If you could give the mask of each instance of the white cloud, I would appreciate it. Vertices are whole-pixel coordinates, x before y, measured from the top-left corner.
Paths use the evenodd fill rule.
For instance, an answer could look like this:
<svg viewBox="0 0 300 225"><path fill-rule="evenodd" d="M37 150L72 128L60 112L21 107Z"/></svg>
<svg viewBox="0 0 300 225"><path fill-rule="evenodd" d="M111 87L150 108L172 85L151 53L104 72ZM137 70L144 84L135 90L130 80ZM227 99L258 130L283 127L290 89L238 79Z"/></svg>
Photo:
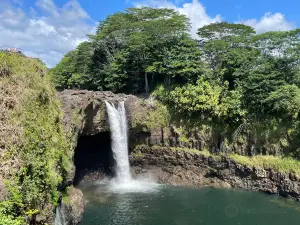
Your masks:
<svg viewBox="0 0 300 225"><path fill-rule="evenodd" d="M52 0L37 0L35 5L38 8L32 7L27 14L18 4L7 4L7 1L0 2L0 38L1 36L0 48L13 47L20 48L26 55L41 58L48 66L52 67L60 61L64 54L73 49L75 49L78 44L86 40L86 34L90 33L95 30L96 23L92 21L87 13L80 5L77 0L70 0L60 8L56 6ZM38 14L37 8L43 11L43 15Z"/></svg>
<svg viewBox="0 0 300 225"><path fill-rule="evenodd" d="M196 35L197 30L205 25L212 23L220 22L222 20L220 15L216 15L215 17L210 17L206 12L206 10L204 6L197 0L193 0L192 3L185 3L181 6L177 6L176 2L174 3L170 1L164 0L147 0L149 1L137 2L133 4L137 7L146 6L148 6L160 8L169 8L174 9L181 13L182 14L186 15L190 20L191 24L191 34L194 38L198 38L197 33Z"/></svg>
<svg viewBox="0 0 300 225"><path fill-rule="evenodd" d="M57 8L52 0L37 0L36 2L36 6L48 13L52 15L52 16L59 17L59 12L58 14Z"/></svg>
<svg viewBox="0 0 300 225"><path fill-rule="evenodd" d="M202 4L197 1L199 0L193 0L193 2L191 3L186 3L182 5L184 6L176 9L182 14L186 15L190 20L192 25L191 32L191 33L194 38L198 37L196 33L198 29L204 26L212 23L221 22L221 20L222 20L220 15L216 15L215 17L211 17L207 15L206 10Z"/></svg>
<svg viewBox="0 0 300 225"><path fill-rule="evenodd" d="M295 28L296 28L295 24L287 20L283 14L279 13L271 14L273 13L265 13L265 15L258 20L256 19L251 19L239 21L239 23L242 23L253 27L258 32L256 33L261 33L269 31L284 31L291 30Z"/></svg>
<svg viewBox="0 0 300 225"><path fill-rule="evenodd" d="M185 3L180 6L177 5L183 1L181 0L144 0L133 3L136 7L147 6L155 7L160 8L171 8L176 10L185 15L190 19L192 27L191 29L191 33L194 38L199 38L196 34L198 28L200 28L211 23L221 22L222 20L221 15L216 15L212 17L208 15L204 6L198 0L194 0L190 3ZM287 20L283 14L279 13L267 13L259 19L247 19L236 22L241 23L254 27L258 34L269 31L283 31L290 30L295 28L295 24ZM237 5L236 8L242 7L242 5Z"/></svg>

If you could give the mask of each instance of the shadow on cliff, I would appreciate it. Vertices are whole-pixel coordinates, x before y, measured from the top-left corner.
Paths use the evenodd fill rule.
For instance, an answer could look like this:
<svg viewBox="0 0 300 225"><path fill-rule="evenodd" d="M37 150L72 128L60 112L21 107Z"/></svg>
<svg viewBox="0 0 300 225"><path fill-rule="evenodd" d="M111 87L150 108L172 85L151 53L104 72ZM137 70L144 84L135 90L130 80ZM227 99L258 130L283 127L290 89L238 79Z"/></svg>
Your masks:
<svg viewBox="0 0 300 225"><path fill-rule="evenodd" d="M74 182L75 185L84 179L101 179L104 175L113 176L113 159L111 147L110 132L102 132L95 135L86 136L82 136L78 139L78 143L75 152L74 161L76 169L75 177Z"/></svg>

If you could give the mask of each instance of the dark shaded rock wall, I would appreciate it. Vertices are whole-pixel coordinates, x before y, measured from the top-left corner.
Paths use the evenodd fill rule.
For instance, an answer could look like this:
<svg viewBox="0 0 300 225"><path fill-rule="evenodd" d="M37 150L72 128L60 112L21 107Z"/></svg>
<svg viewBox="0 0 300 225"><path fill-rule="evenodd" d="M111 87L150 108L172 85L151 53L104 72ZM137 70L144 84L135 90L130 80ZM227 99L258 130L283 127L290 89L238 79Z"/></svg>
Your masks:
<svg viewBox="0 0 300 225"><path fill-rule="evenodd" d="M113 173L113 169L114 163L111 148L110 132L102 132L94 135L84 136L79 137L77 146L75 150L74 161L75 166L76 164L76 173L74 181L75 185L85 178L85 176L93 173L109 175Z"/></svg>

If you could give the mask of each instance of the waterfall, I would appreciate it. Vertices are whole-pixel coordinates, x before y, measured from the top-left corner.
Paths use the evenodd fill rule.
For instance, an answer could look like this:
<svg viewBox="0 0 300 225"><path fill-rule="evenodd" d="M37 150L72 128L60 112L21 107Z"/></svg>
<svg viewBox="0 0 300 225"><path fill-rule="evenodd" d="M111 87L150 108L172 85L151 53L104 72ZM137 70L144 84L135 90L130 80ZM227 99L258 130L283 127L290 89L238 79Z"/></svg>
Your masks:
<svg viewBox="0 0 300 225"><path fill-rule="evenodd" d="M110 127L111 137L111 143L113 155L115 162L115 167L116 177L109 181L109 190L115 192L119 193L138 192L147 192L156 191L158 186L157 184L153 183L150 177L145 177L145 179L141 179L137 180L131 177L129 160L128 151L128 135L127 120L124 102L119 102L116 108L115 105L105 101L107 110L109 123Z"/></svg>
<svg viewBox="0 0 300 225"><path fill-rule="evenodd" d="M115 162L116 181L119 183L125 183L131 181L130 167L129 162L128 151L128 147L127 120L124 102L119 102L117 109L114 104L111 104L105 101L107 109L108 115L111 134L111 143L112 147L113 155Z"/></svg>
<svg viewBox="0 0 300 225"><path fill-rule="evenodd" d="M65 215L64 205L62 203L61 206L57 206L56 208L55 219L55 223L53 224L58 225L67 225L67 223Z"/></svg>

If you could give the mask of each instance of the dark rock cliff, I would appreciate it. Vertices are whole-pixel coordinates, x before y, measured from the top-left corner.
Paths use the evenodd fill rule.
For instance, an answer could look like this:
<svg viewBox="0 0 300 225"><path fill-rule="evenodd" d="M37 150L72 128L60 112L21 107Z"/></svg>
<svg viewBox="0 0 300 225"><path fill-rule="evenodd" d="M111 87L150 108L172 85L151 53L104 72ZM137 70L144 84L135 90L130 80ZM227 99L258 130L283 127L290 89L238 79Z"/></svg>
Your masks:
<svg viewBox="0 0 300 225"><path fill-rule="evenodd" d="M70 130L76 128L76 132L80 135L91 135L110 130L109 129L106 115L105 101L113 102L124 101L129 102L137 98L135 96L120 94L118 95L111 92L96 92L84 90L66 90L58 93L58 97L60 98L64 112L64 120L66 127Z"/></svg>
<svg viewBox="0 0 300 225"><path fill-rule="evenodd" d="M157 182L175 185L200 186L232 187L255 191L260 191L292 198L300 200L300 178L291 173L283 173L269 169L264 169L247 166L239 164L231 159L224 156L215 157L211 156L204 156L201 152L197 153L182 151L174 151L169 148L159 147L154 147L140 146L133 152L130 157L132 169L135 175L151 174Z"/></svg>
<svg viewBox="0 0 300 225"><path fill-rule="evenodd" d="M96 92L84 90L66 90L58 93L58 96L61 102L64 113L64 124L68 132L72 133L74 148L76 147L78 138L81 136L95 135L104 132L109 132L109 128L105 105L105 101L116 103L124 100L127 113L129 129L130 131L130 148L133 149L136 145L145 143L152 144L161 144L169 139L170 129L167 125L165 112L160 109L163 108L151 99L143 99L132 95L118 94L113 94L112 92L100 91Z"/></svg>

